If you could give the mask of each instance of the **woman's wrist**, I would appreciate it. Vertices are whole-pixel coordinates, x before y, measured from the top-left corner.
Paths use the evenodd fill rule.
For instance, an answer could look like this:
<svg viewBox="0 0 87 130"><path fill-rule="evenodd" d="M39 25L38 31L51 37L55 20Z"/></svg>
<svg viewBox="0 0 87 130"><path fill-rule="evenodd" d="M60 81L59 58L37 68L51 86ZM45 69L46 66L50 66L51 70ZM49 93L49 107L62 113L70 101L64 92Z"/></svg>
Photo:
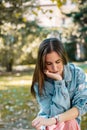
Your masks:
<svg viewBox="0 0 87 130"><path fill-rule="evenodd" d="M52 119L50 121L50 125L56 125L60 122L60 118L59 115L57 115L51 118L48 119Z"/></svg>
<svg viewBox="0 0 87 130"><path fill-rule="evenodd" d="M55 125L56 124L56 120L53 116L52 118L49 118L50 122L49 125Z"/></svg>

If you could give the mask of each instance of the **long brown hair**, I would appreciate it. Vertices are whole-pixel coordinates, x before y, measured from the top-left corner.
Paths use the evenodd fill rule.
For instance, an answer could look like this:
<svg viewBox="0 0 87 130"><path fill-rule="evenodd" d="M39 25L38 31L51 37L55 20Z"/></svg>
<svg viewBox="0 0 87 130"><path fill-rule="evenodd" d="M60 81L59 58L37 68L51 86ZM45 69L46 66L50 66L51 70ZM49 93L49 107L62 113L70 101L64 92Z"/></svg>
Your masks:
<svg viewBox="0 0 87 130"><path fill-rule="evenodd" d="M63 61L63 64L67 64L68 60L67 59L67 55L63 45L60 41L61 40L59 40L56 38L47 38L49 39L45 39L44 42L43 40L39 47L38 52L37 61L34 72L33 77L31 88L31 92L35 97L34 85L37 81L39 89L37 90L39 90L39 94L42 94L42 92L44 84L45 77L44 73L45 67L45 57L47 54L52 52L53 51L54 51L60 56Z"/></svg>

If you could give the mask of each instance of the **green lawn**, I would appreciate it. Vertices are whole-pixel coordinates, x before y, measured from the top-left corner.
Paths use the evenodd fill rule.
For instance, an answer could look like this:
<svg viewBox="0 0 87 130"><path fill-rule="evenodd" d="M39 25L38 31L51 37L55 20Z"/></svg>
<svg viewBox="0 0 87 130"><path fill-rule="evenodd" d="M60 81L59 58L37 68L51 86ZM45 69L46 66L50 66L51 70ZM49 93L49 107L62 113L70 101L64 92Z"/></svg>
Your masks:
<svg viewBox="0 0 87 130"><path fill-rule="evenodd" d="M5 128L10 129L17 128L17 129L21 128L28 129L32 128L31 125L31 120L36 116L38 109L37 103L35 99L31 96L30 91L30 87L32 79L33 69L34 71L34 66L30 66L26 69L18 69L20 70L15 69L12 73L2 72L0 74L0 128ZM87 128L87 116L84 116L83 119L82 126L82 130L86 130L84 129ZM87 73L87 64L79 63L81 64L76 63L82 68L83 68L86 73Z"/></svg>
<svg viewBox="0 0 87 130"><path fill-rule="evenodd" d="M20 129L18 128L30 129L31 127L31 121L36 115L38 108L34 106L38 105L37 104L34 98L31 96L30 91L30 86L32 78L32 77L34 66L30 66L29 69L23 70L25 71L20 71L16 70L11 73L3 72L0 73L0 119L1 123L0 124L0 128L1 128L5 127L9 129L11 128L15 128Z"/></svg>

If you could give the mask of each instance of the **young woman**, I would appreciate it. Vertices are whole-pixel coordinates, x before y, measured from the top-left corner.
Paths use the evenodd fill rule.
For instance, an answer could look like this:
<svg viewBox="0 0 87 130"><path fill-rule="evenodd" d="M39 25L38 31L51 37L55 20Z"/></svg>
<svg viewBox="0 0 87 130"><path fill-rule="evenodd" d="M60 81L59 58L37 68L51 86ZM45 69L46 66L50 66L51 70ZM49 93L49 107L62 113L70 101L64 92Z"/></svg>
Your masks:
<svg viewBox="0 0 87 130"><path fill-rule="evenodd" d="M87 111L87 89L85 83L85 75L83 71L78 67L77 68L74 64L68 63L67 56L64 48L62 43L56 38L48 38L50 39L45 39L40 45L38 52L38 56L36 65L34 73L33 78L31 89L31 93L36 96L38 102L40 106L40 112L39 112L37 117L32 121L32 126L36 128L38 130L80 130L80 127L81 115L85 114Z"/></svg>

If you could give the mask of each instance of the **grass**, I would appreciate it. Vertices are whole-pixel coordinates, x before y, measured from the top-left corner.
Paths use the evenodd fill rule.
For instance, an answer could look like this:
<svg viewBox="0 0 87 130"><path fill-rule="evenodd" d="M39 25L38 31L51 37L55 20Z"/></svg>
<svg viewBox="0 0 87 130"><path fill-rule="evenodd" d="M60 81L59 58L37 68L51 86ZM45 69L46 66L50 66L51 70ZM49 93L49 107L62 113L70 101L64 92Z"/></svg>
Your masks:
<svg viewBox="0 0 87 130"><path fill-rule="evenodd" d="M0 129L4 127L7 129L15 128L19 129L23 128L24 129L31 129L31 121L36 115L38 110L38 106L36 100L31 96L30 91L30 87L32 79L33 69L34 71L34 64L32 67L32 65L30 66L26 66L28 67L22 66L24 67L19 66L18 68L16 67L12 73L8 73L4 71L2 72L0 72L0 120L1 124L0 125ZM77 64L79 66L87 73L87 63L74 63ZM85 127L82 130L85 130L86 125L85 121L87 121L87 116L82 118L84 119L83 120L82 127Z"/></svg>
<svg viewBox="0 0 87 130"><path fill-rule="evenodd" d="M18 72L15 74L11 74L11 73L7 75L8 74L6 74L2 76L0 76L0 87L1 85L0 89L7 89L12 87L13 89L13 85L15 87L21 86L25 87L23 86L29 86L31 84L32 76L28 74L28 72L25 74L21 74L21 71L20 73Z"/></svg>
<svg viewBox="0 0 87 130"><path fill-rule="evenodd" d="M15 70L11 73L3 72L0 73L0 119L1 123L0 125L0 129L4 127L8 128L6 129L14 128L16 127L17 129L21 128L28 129L32 128L31 125L31 121L36 115L38 108L34 106L38 105L37 104L34 98L31 96L30 91L30 86L32 78L32 77L34 66L30 66L29 69L23 70L21 71Z"/></svg>

